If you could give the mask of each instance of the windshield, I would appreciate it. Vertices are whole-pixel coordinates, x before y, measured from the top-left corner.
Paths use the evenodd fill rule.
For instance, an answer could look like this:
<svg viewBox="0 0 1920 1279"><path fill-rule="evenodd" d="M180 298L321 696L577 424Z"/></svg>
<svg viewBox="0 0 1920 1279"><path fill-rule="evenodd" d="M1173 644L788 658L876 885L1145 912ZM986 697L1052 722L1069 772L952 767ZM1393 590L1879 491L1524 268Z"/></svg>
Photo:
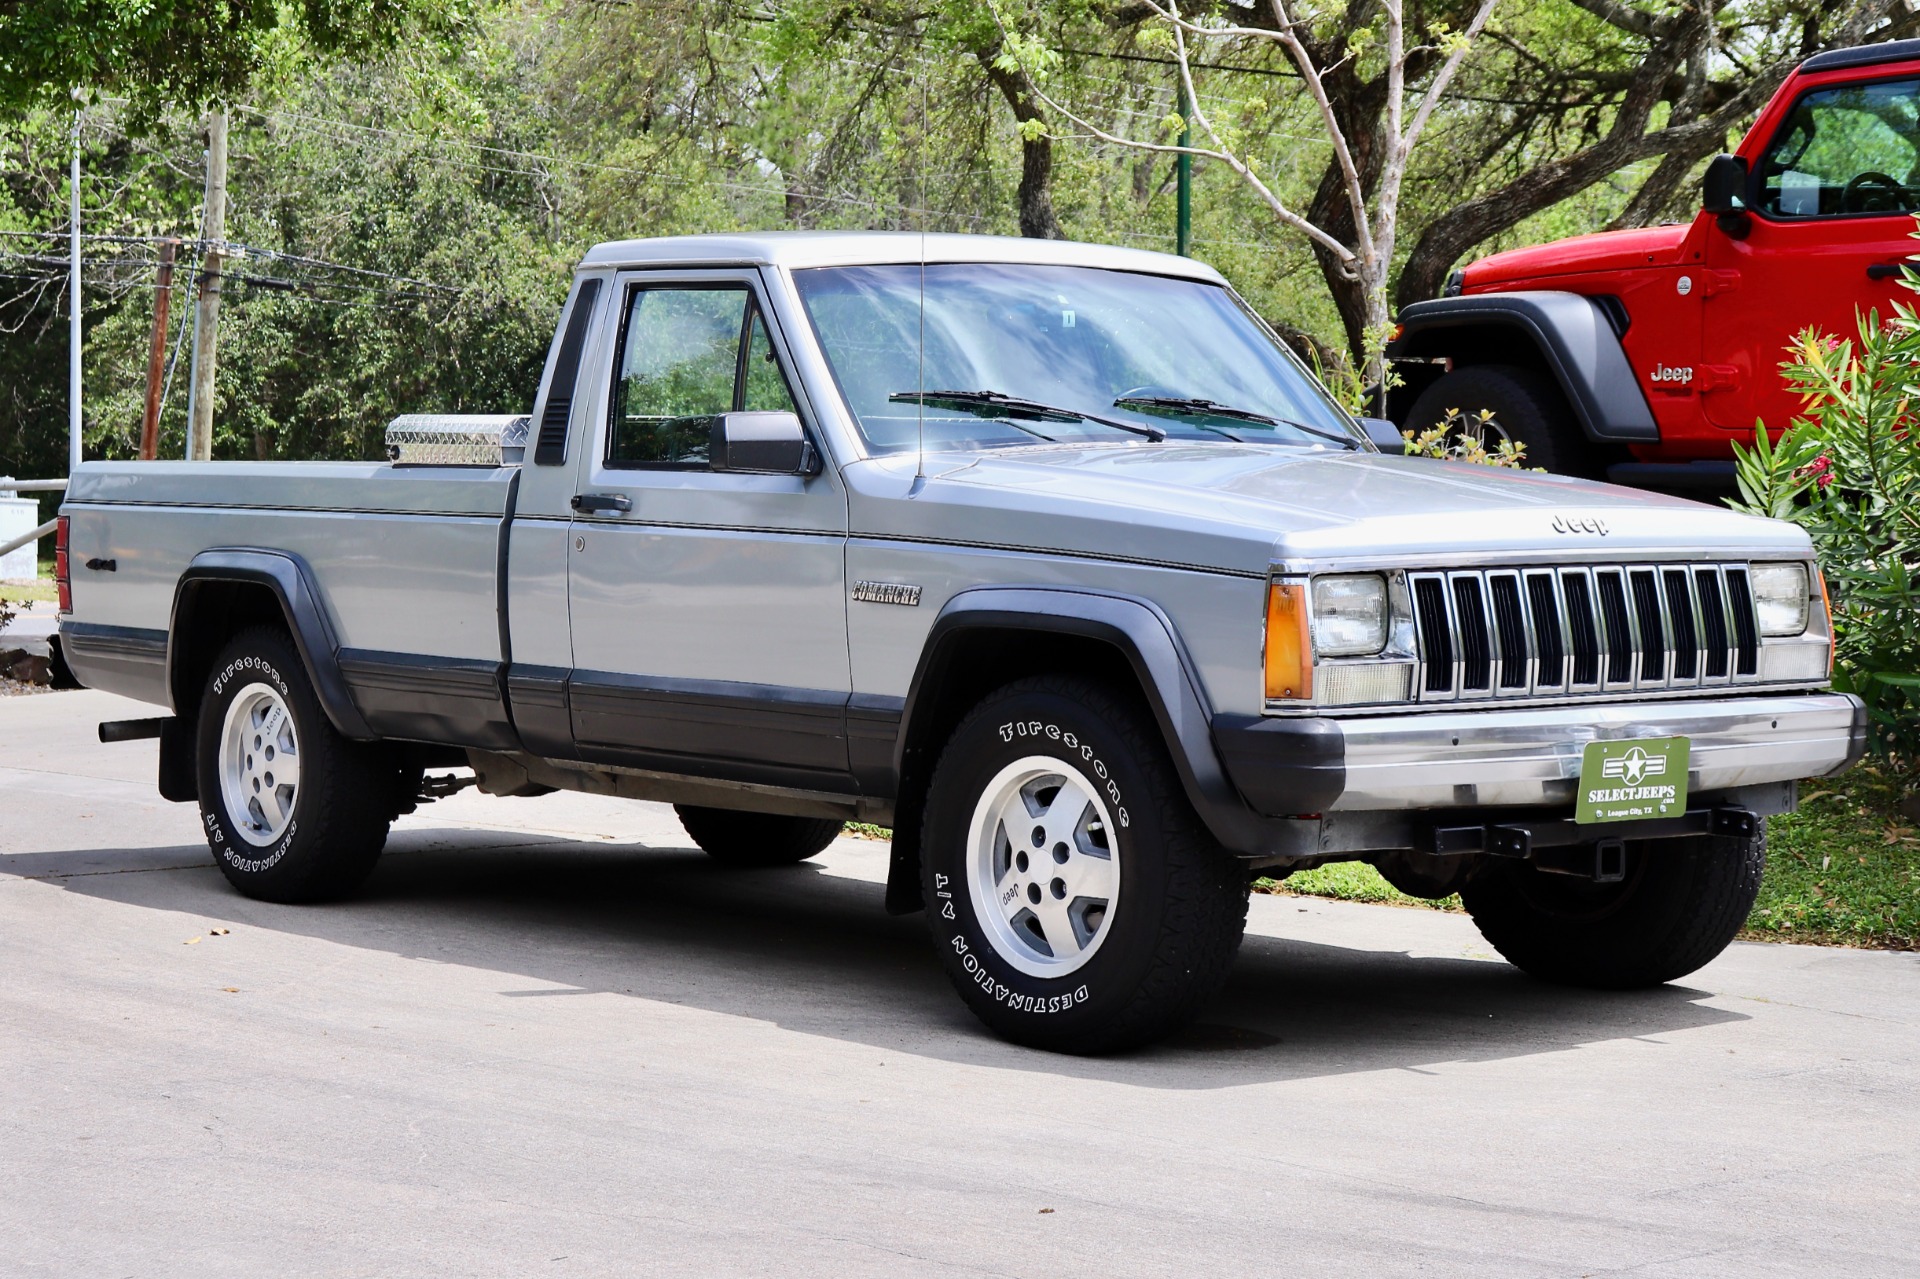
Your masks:
<svg viewBox="0 0 1920 1279"><path fill-rule="evenodd" d="M997 264L926 265L923 316L921 266L899 265L806 269L794 272L798 291L839 388L872 452L893 453L918 448L923 411L926 448L955 449L1056 441L1253 440L1314 447L1357 447L1357 431L1318 385L1223 288L1201 282L1094 268Z"/></svg>

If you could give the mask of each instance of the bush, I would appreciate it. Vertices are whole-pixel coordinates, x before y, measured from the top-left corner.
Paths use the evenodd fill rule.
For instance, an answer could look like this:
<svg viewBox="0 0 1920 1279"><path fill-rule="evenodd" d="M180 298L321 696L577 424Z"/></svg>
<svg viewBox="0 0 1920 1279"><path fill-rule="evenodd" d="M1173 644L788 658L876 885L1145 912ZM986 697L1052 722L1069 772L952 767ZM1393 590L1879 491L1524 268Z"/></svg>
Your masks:
<svg viewBox="0 0 1920 1279"><path fill-rule="evenodd" d="M1735 446L1739 497L1730 502L1736 509L1793 521L1806 529L1816 546L1831 594L1837 643L1835 685L1860 695L1868 705L1878 749L1891 757L1900 771L1911 775L1920 759L1920 591L1914 580L1920 563L1920 443L1915 437L1914 413L1920 392L1920 317L1903 302L1883 325L1876 311L1860 319L1857 341L1806 331L1795 340L1783 368L1787 381L1804 395L1804 413L1773 442L1761 424L1751 450ZM1908 269L1907 287L1920 289L1920 276Z"/></svg>
<svg viewBox="0 0 1920 1279"><path fill-rule="evenodd" d="M1403 429L1404 455L1473 463L1505 468L1524 469L1525 447L1501 434L1492 448L1487 445L1488 430L1498 428L1491 410L1481 410L1478 414L1469 415L1457 408L1448 408L1442 421L1419 433Z"/></svg>

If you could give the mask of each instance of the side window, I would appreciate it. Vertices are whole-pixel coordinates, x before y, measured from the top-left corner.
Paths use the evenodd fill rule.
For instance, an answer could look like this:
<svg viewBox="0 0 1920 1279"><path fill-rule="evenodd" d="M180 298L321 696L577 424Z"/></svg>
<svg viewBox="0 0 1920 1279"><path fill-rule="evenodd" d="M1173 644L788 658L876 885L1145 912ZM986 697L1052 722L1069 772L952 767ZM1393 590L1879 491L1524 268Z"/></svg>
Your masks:
<svg viewBox="0 0 1920 1279"><path fill-rule="evenodd" d="M1920 209L1920 87L1920 80L1906 79L1836 87L1807 94L1796 105L1783 130L1761 160L1758 171L1761 213L1781 219L1900 213Z"/></svg>
<svg viewBox="0 0 1920 1279"><path fill-rule="evenodd" d="M752 314L743 377L742 410L752 410L797 412L797 408L773 350L764 319L755 308Z"/></svg>
<svg viewBox="0 0 1920 1279"><path fill-rule="evenodd" d="M623 324L607 461L610 465L640 467L705 467L711 433L718 416L741 408L794 410L794 404L772 350L765 325L746 288L736 286L636 288L629 293Z"/></svg>

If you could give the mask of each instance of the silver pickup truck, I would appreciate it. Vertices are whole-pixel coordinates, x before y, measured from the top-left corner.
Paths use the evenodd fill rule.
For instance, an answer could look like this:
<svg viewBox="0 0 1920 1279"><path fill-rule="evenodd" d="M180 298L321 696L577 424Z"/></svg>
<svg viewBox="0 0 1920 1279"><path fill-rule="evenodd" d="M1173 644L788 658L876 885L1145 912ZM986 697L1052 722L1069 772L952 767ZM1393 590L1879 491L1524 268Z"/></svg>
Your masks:
<svg viewBox="0 0 1920 1279"><path fill-rule="evenodd" d="M1741 927L1763 873L1766 816L1793 808L1797 780L1843 770L1864 750L1862 707L1828 688L1831 624L1807 538L1794 526L1570 479L1384 455L1213 270L1180 257L1068 243L937 235L764 234L602 244L580 264L529 418L398 420L387 463L86 464L74 475L60 519L61 652L80 682L170 708L171 716L102 725L103 740L158 736L160 792L199 805L215 860L240 892L282 902L350 893L374 867L391 821L448 781L426 770L467 767L488 794L527 797L565 788L674 803L691 838L732 866L788 864L820 852L848 818L894 827L887 908L927 911L939 957L967 1004L999 1034L1056 1050L1105 1051L1151 1040L1187 1019L1224 979L1243 933L1249 878L1358 859L1417 896L1457 894L1501 954L1545 980L1623 988L1677 979L1716 956Z"/></svg>

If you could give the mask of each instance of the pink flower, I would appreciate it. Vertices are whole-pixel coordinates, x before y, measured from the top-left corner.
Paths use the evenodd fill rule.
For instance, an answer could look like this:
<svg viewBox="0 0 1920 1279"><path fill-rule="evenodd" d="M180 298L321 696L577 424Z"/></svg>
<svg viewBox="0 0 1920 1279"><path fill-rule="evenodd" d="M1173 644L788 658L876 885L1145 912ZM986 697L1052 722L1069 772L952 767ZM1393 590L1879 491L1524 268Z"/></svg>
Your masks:
<svg viewBox="0 0 1920 1279"><path fill-rule="evenodd" d="M1830 456L1823 453L1794 472L1795 477L1812 478L1819 489L1824 490L1831 484L1833 477L1831 471L1832 464Z"/></svg>

